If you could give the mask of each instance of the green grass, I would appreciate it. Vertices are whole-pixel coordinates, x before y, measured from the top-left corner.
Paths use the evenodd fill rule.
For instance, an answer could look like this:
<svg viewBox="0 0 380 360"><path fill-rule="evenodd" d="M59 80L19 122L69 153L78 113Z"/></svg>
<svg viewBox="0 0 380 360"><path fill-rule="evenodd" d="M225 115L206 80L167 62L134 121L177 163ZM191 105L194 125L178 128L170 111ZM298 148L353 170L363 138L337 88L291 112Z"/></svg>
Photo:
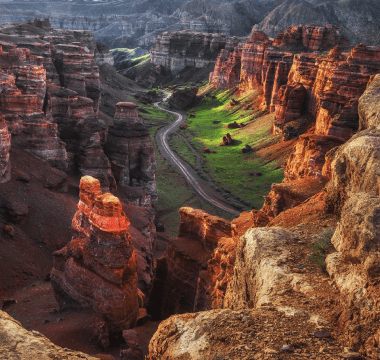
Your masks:
<svg viewBox="0 0 380 360"><path fill-rule="evenodd" d="M254 155L241 153L241 149L247 144L252 147L271 137L270 132L271 122L267 123L254 132L245 131L241 129L228 129L227 125L235 121L239 123L248 123L254 121L253 109L245 110L240 110L233 113L227 106L231 97L230 91L219 91L212 93L216 98L212 100L210 96L206 97L200 106L189 110L187 114L194 113L196 118L188 118L187 122L189 125L187 137L193 147L203 156L202 165L205 172L217 182L219 186L247 201L251 207L260 208L263 203L263 196L268 194L272 183L280 183L283 179L283 170L277 168L277 163L273 163L263 166ZM232 146L220 146L223 136L229 132L237 144ZM215 150L217 154L202 154L203 146ZM260 171L263 175L259 177L251 177L247 174L251 171ZM243 98L238 100L243 102L247 99ZM215 125L214 121L221 121Z"/></svg>
<svg viewBox="0 0 380 360"><path fill-rule="evenodd" d="M173 134L169 142L170 145L173 149L183 160L187 162L194 168L196 168L196 156L187 145L181 137L176 134Z"/></svg>
<svg viewBox="0 0 380 360"><path fill-rule="evenodd" d="M318 239L316 243L311 244L312 253L313 254L308 257L310 261L314 262L318 267L321 271L326 272L326 267L325 260L327 255L327 251L329 247L331 244L331 239L334 233L332 230L329 230L323 233L322 233L320 238Z"/></svg>

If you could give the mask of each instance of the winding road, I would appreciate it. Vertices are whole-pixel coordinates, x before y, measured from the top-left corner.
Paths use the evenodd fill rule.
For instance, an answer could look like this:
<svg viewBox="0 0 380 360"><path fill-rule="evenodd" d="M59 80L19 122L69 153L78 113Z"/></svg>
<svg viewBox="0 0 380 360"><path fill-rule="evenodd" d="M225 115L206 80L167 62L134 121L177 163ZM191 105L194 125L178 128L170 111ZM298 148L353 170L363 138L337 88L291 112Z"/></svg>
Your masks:
<svg viewBox="0 0 380 360"><path fill-rule="evenodd" d="M170 147L168 143L168 135L177 131L182 123L184 123L186 119L185 115L179 112L168 110L160 104L165 101L170 97L171 93L164 91L166 96L162 101L153 104L160 109L176 116L177 119L159 130L156 135L157 144L163 157L172 164L177 167L182 175L187 181L196 194L197 195L208 203L218 208L234 215L240 215L240 212L233 207L215 197L205 189L200 178L195 171L176 154Z"/></svg>

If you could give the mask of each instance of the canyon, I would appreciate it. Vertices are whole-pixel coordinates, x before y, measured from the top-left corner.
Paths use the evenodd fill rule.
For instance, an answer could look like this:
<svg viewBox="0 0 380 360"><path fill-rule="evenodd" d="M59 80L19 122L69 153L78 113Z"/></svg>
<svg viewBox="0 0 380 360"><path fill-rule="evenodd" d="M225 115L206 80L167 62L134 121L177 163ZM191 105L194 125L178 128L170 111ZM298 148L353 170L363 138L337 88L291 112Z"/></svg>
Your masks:
<svg viewBox="0 0 380 360"><path fill-rule="evenodd" d="M240 100L253 93L261 114L272 114L269 134L275 140L269 146L291 146L290 155L283 164L284 181L272 185L261 209L253 209L230 221L187 206L179 210L180 222L177 236L170 238L161 257L155 256L157 237L155 220L159 191L156 184L156 154L149 130L142 118L132 96L144 89L116 73L104 47L97 45L90 31L52 30L48 21L36 21L25 24L4 24L0 26L0 162L1 294L10 293L32 279L45 279L50 282L61 314L72 309L81 313L91 313L92 334L99 349L107 350L115 341L128 347L118 349L122 360L144 359L137 337L136 325L152 320L161 321L149 344L148 360L195 359L291 359L295 357L314 359L380 359L379 300L380 252L378 221L380 206L378 179L379 126L380 48L362 44L352 45L339 27L332 25L302 25L289 27L273 39L255 28L249 39L186 31L160 34L152 51L152 64L170 69L172 76L188 67L214 68L209 77L209 91L230 91L229 110L242 106ZM89 355L56 346L36 331L28 331L5 312L0 311L0 353L27 359L29 349L50 358L93 358ZM181 109L196 103L198 88L175 91L169 103ZM233 148L232 127L223 140L223 148Z"/></svg>

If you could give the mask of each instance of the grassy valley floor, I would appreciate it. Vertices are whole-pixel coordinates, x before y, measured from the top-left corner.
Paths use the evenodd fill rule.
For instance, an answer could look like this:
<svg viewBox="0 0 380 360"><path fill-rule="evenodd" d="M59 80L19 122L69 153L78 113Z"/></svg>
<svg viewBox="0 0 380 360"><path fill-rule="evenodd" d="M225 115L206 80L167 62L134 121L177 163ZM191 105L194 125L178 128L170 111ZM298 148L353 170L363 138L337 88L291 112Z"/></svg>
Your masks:
<svg viewBox="0 0 380 360"><path fill-rule="evenodd" d="M279 136L271 134L271 128L275 115L258 110L258 101L260 95L258 91L249 93L240 98L232 91L217 91L206 84L197 94L204 98L200 105L187 111L188 115L187 123L189 128L178 131L180 135L185 138L198 153L201 158L202 169L214 182L216 189L220 188L227 192L226 200L238 199L250 208L261 208L264 196L268 194L272 183L280 183L284 177L281 165L292 147L289 143L282 152L279 146L275 149L280 140ZM177 135L172 137L171 144L176 152L190 164L194 166L195 156L181 137ZM228 132L234 140L234 146L219 146L223 138ZM228 124L235 123L244 125L244 127L234 129L228 128ZM248 144L254 150L245 154L241 150ZM203 153L203 147L208 147L213 153Z"/></svg>

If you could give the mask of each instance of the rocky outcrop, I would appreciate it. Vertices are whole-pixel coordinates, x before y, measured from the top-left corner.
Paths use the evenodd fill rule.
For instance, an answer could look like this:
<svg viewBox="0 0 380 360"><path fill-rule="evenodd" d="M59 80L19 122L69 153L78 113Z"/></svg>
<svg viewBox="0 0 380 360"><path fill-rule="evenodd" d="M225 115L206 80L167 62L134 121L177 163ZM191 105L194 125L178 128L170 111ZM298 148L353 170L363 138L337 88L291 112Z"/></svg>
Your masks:
<svg viewBox="0 0 380 360"><path fill-rule="evenodd" d="M55 295L60 309L71 308L90 308L102 316L109 331L115 332L127 329L135 324L138 314L137 268L136 257L131 241L131 237L128 231L130 223L124 213L119 199L108 193L102 194L99 181L89 176L81 178L80 187L80 198L78 209L72 220L73 237L67 246L53 254L54 264L51 273L51 280Z"/></svg>
<svg viewBox="0 0 380 360"><path fill-rule="evenodd" d="M168 247L163 256L157 260L156 277L148 310L155 318L164 319L173 314L198 311L210 308L210 304L207 295L209 284L207 269L207 263L220 238L225 237L231 237L231 226L230 222L215 216L210 215L200 210L195 210L191 208L180 208L180 226L178 236L169 240Z"/></svg>
<svg viewBox="0 0 380 360"><path fill-rule="evenodd" d="M196 97L198 90L198 88L194 87L193 88L181 89L174 91L170 97L169 96L168 103L169 107L181 110L185 109L194 105L196 101Z"/></svg>
<svg viewBox="0 0 380 360"><path fill-rule="evenodd" d="M224 89L236 86L235 82L239 82L239 86L243 89L252 88L261 83L261 71L264 53L267 47L271 45L272 41L263 33L258 32L254 32L251 37L246 43L234 48L232 53L227 50L223 50L218 57L215 68L213 73L210 74L210 83Z"/></svg>
<svg viewBox="0 0 380 360"><path fill-rule="evenodd" d="M187 67L198 69L203 68L210 64L214 64L220 50L225 48L227 40L225 34L208 34L192 31L180 31L171 33L165 32L157 37L156 44L151 50L151 61L155 66L160 65L169 70L174 75L179 73ZM235 46L239 43L240 39L235 37L229 40L229 47L233 42Z"/></svg>
<svg viewBox="0 0 380 360"><path fill-rule="evenodd" d="M107 141L105 145L105 152L112 164L117 182L123 186L143 188L147 191L150 196L150 200L145 203L145 206L151 205L156 206L157 202L157 194L155 178L155 174L156 160L153 145L148 131L142 119L137 110L137 105L133 103L121 102L116 105L116 111L113 124L109 127Z"/></svg>
<svg viewBox="0 0 380 360"><path fill-rule="evenodd" d="M80 352L71 350L66 348L62 348L54 344L39 332L35 331L28 331L17 321L5 312L0 310L0 356L4 359L17 358L23 360L36 358L43 360L48 360L53 358L60 359L77 360L81 359L92 360L99 359Z"/></svg>
<svg viewBox="0 0 380 360"><path fill-rule="evenodd" d="M9 133L7 125L4 118L0 116L0 183L6 182L10 180L10 171L11 165L10 160L10 156L9 152L11 147L11 134Z"/></svg>
<svg viewBox="0 0 380 360"><path fill-rule="evenodd" d="M46 112L51 121L57 124L61 139L66 143L66 149L70 158L70 171L77 170L83 175L90 175L100 180L102 187L104 191L114 190L116 186L115 180L111 170L110 162L104 153L102 145L106 137L107 127L103 122L100 122L93 108L93 101L89 98L78 96L78 92L49 83L47 95L48 103Z"/></svg>

